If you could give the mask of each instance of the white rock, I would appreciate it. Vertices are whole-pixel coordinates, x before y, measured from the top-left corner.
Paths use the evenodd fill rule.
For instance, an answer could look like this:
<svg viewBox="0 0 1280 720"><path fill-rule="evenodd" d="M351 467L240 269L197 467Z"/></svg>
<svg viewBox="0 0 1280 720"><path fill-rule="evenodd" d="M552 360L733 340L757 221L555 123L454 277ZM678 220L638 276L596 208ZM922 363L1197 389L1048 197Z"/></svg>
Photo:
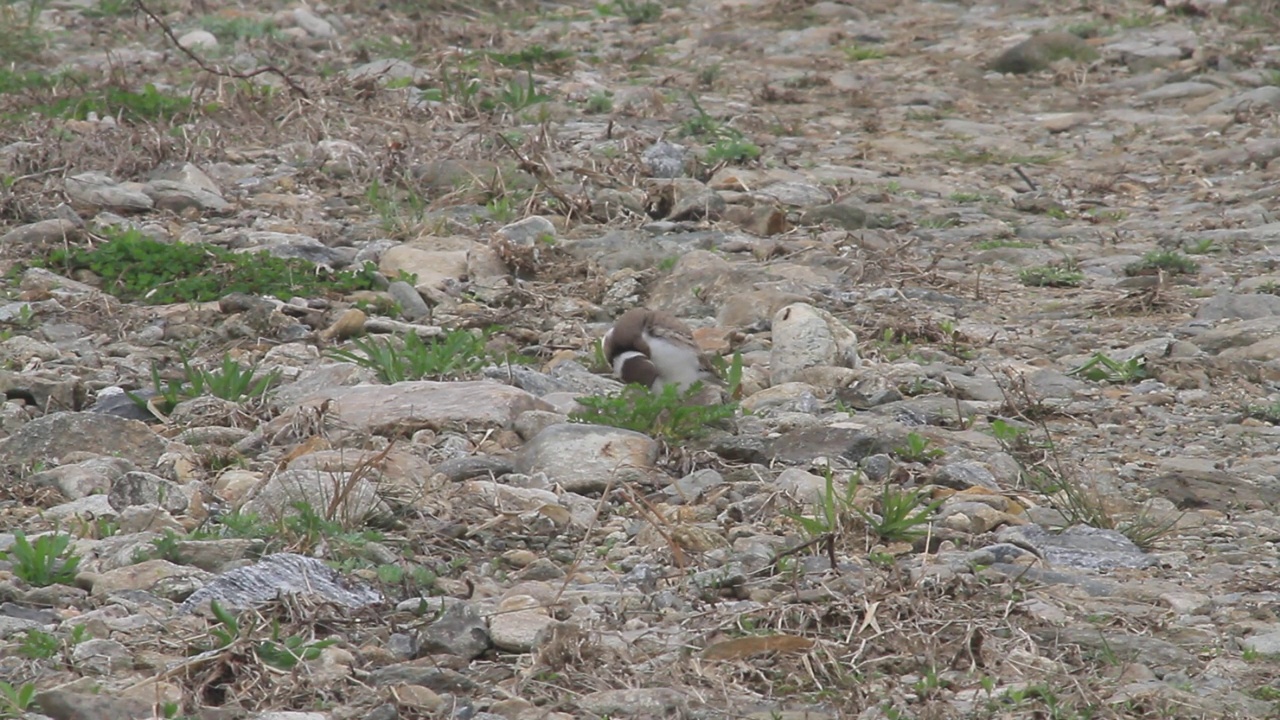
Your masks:
<svg viewBox="0 0 1280 720"><path fill-rule="evenodd" d="M311 36L319 38L328 38L335 37L337 33L333 26L326 20L316 15L306 8L298 8L293 11L294 22Z"/></svg>
<svg viewBox="0 0 1280 720"><path fill-rule="evenodd" d="M773 344L770 360L773 385L793 381L803 369L820 366L859 368L856 334L828 312L804 303L796 303L780 309L773 318Z"/></svg>
<svg viewBox="0 0 1280 720"><path fill-rule="evenodd" d="M189 49L211 49L218 46L218 40L212 33L204 30L193 30L183 35L178 39L178 43L181 47Z"/></svg>
<svg viewBox="0 0 1280 720"><path fill-rule="evenodd" d="M563 423L545 428L525 446L518 464L518 471L526 473L542 472L567 491L580 493L601 491L612 481L617 484L641 479L653 471L659 449L657 442L642 433L605 426Z"/></svg>

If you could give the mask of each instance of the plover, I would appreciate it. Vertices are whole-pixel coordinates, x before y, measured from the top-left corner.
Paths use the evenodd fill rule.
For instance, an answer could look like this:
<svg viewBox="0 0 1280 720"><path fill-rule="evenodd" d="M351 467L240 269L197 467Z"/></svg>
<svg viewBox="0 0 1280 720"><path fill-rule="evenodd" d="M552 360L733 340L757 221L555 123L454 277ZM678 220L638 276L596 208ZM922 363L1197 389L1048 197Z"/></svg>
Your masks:
<svg viewBox="0 0 1280 720"><path fill-rule="evenodd" d="M624 382L640 384L657 391L674 383L682 392L697 381L710 379L690 329L685 323L668 313L641 308L634 308L621 315L602 340L604 354L612 366L614 376Z"/></svg>

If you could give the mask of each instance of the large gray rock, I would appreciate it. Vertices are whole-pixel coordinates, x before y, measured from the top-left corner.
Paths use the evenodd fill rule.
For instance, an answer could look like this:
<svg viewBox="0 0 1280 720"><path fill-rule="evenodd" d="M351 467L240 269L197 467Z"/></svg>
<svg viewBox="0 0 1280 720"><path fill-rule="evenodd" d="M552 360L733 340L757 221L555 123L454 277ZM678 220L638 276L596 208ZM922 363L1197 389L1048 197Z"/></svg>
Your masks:
<svg viewBox="0 0 1280 720"><path fill-rule="evenodd" d="M141 189L147 197L151 198L158 208L175 212L180 212L190 209L214 212L223 212L230 208L230 204L219 194L184 182L169 180L152 180Z"/></svg>
<svg viewBox="0 0 1280 720"><path fill-rule="evenodd" d="M648 689L643 688L604 690L582 695L577 701L579 707L595 716L606 716L616 718L678 718L687 716L689 702L687 694L674 688L660 687Z"/></svg>
<svg viewBox="0 0 1280 720"><path fill-rule="evenodd" d="M555 621L534 597L527 595L514 595L503 600L497 613L489 619L490 635L495 646L509 652L526 653L533 649L539 633Z"/></svg>
<svg viewBox="0 0 1280 720"><path fill-rule="evenodd" d="M342 575L319 559L288 553L279 553L266 556L258 563L221 574L193 593L177 609L177 613L191 613L215 599L222 607L233 610L248 609L269 601L280 595L302 595L321 602L330 602L347 608L358 608L383 602L380 592Z"/></svg>
<svg viewBox="0 0 1280 720"><path fill-rule="evenodd" d="M47 369L38 370L30 372L17 372L0 369L0 396L18 397L27 395L38 408L80 409L85 404L87 393L83 382L79 378ZM0 356L9 354L0 349ZM6 359L0 357L0 363Z"/></svg>
<svg viewBox="0 0 1280 720"><path fill-rule="evenodd" d="M776 385L797 380L805 369L829 366L857 369L860 365L856 334L828 312L804 303L795 303L779 310L773 320L773 344L770 361L772 383Z"/></svg>
<svg viewBox="0 0 1280 720"><path fill-rule="evenodd" d="M525 391L508 385L487 381L445 382L429 381L410 381L387 385L361 385L324 389L299 402L301 406L316 407L328 401L330 412L336 412L341 419L361 430L376 434L391 435L409 434L424 429L439 431L473 431L480 429L509 428L521 413L534 409L551 410L555 409Z"/></svg>
<svg viewBox="0 0 1280 720"><path fill-rule="evenodd" d="M191 501L192 488L178 484L164 478L142 471L134 471L125 473L111 482L108 498L112 508L120 512L131 506L148 505L156 505L171 513L181 514L186 512Z"/></svg>
<svg viewBox="0 0 1280 720"><path fill-rule="evenodd" d="M125 697L113 697L106 693L75 692L65 688L56 688L36 694L34 707L53 720L138 720L149 719L155 716L153 703L139 698Z"/></svg>
<svg viewBox="0 0 1280 720"><path fill-rule="evenodd" d="M250 498L239 507L241 512L254 514L273 521L285 515L296 513L298 504L304 504L321 516L338 521L348 526L359 525L372 516L384 516L390 509L379 496L379 486L357 473L315 468L290 468L275 474Z"/></svg>
<svg viewBox="0 0 1280 720"><path fill-rule="evenodd" d="M1254 111L1280 108L1280 87L1272 84L1248 90L1225 99L1208 108L1207 112L1214 113L1230 113L1240 111Z"/></svg>
<svg viewBox="0 0 1280 720"><path fill-rule="evenodd" d="M133 465L126 458L98 457L82 461L78 463L64 465L31 475L27 481L34 487L51 487L57 489L65 498L74 499L107 492L116 478L133 469Z"/></svg>
<svg viewBox="0 0 1280 720"><path fill-rule="evenodd" d="M524 473L542 472L566 490L577 493L600 492L612 481L615 485L647 478L652 473L660 447L655 440L639 432L598 425L564 423L551 426L543 430L525 446L517 463L517 470Z"/></svg>
<svg viewBox="0 0 1280 720"><path fill-rule="evenodd" d="M422 652L426 654L446 653L470 660L480 656L492 646L487 625L474 604L466 602L457 602L451 606L434 622L423 631L419 639Z"/></svg>
<svg viewBox="0 0 1280 720"><path fill-rule="evenodd" d="M1087 526L1074 526L1057 533L1051 532L1037 525L1025 525L1005 528L997 534L997 541L1008 542L1033 551L1052 566L1065 566L1089 569L1142 568L1156 564L1155 559L1145 553L1127 537L1118 531L1095 528Z"/></svg>
<svg viewBox="0 0 1280 720"><path fill-rule="evenodd" d="M69 219L55 218L18 226L0 236L0 247L20 246L24 248L31 245L40 246L52 243L69 242L77 242L83 234L83 228Z"/></svg>
<svg viewBox="0 0 1280 720"><path fill-rule="evenodd" d="M1081 38L1068 32L1050 32L1036 35L1008 49L992 62L991 69L1004 73L1030 73L1047 69L1053 62L1066 58L1078 60L1091 60L1097 57L1097 52Z"/></svg>
<svg viewBox="0 0 1280 720"><path fill-rule="evenodd" d="M65 191L72 204L99 210L109 210L117 212L143 212L151 210L154 206L154 202L137 183L118 184L113 178L101 173L87 172L68 177L65 182Z"/></svg>
<svg viewBox="0 0 1280 720"><path fill-rule="evenodd" d="M73 452L82 452L127 458L140 467L152 467L166 449L167 441L141 422L107 415L84 412L63 412L49 415L29 422L0 444L0 464L27 465L37 462L55 460Z"/></svg>
<svg viewBox="0 0 1280 720"><path fill-rule="evenodd" d="M1204 301L1196 314L1198 320L1215 320L1238 319L1249 320L1280 315L1280 296L1264 293L1246 294L1222 293Z"/></svg>

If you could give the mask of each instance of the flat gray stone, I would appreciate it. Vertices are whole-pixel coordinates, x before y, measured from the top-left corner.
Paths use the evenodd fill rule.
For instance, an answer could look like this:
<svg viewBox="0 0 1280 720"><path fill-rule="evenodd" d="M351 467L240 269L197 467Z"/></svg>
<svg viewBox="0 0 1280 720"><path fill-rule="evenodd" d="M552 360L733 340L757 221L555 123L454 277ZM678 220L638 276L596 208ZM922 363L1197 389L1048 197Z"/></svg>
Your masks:
<svg viewBox="0 0 1280 720"><path fill-rule="evenodd" d="M688 698L685 693L673 688L660 687L656 688L619 689L598 691L581 696L577 700L578 707L598 717L603 716L614 718L670 718L685 717L688 710Z"/></svg>
<svg viewBox="0 0 1280 720"><path fill-rule="evenodd" d="M80 693L58 688L36 694L34 705L43 714L54 720L142 720L154 717L152 703L138 698L120 697L112 697L106 693L100 694Z"/></svg>
<svg viewBox="0 0 1280 720"><path fill-rule="evenodd" d="M280 553L266 556L256 564L231 570L216 577L190 595L176 610L179 614L191 613L214 599L224 608L235 610L248 609L269 601L280 595L298 594L350 608L358 608L383 602L381 593L343 575L318 559L289 553Z"/></svg>
<svg viewBox="0 0 1280 720"><path fill-rule="evenodd" d="M57 242L76 242L83 236L83 228L72 221L65 219L55 218L19 226L0 236L0 247L11 246L44 245Z"/></svg>
<svg viewBox="0 0 1280 720"><path fill-rule="evenodd" d="M796 303L785 307L775 314L772 324L773 342L770 358L771 381L774 385L789 382L806 369L821 366L856 368L860 365L856 334L829 313L806 303Z"/></svg>
<svg viewBox="0 0 1280 720"><path fill-rule="evenodd" d="M1207 113L1229 113L1244 110L1260 110L1280 108L1280 86L1272 85L1266 85L1234 95L1209 107Z"/></svg>
<svg viewBox="0 0 1280 720"><path fill-rule="evenodd" d="M1275 656L1280 655L1280 630L1277 631L1258 633L1245 638L1241 640L1241 645L1245 648L1266 656Z"/></svg>
<svg viewBox="0 0 1280 720"><path fill-rule="evenodd" d="M62 412L41 417L26 424L0 443L0 464L27 465L39 461L55 460L71 452L86 452L100 455L123 457L142 467L152 467L165 451L168 443L142 422L107 415L84 412Z"/></svg>
<svg viewBox="0 0 1280 720"><path fill-rule="evenodd" d="M347 387L324 389L301 401L298 405L314 408L327 401L342 420L368 432L385 435L408 435L422 429L457 431L509 428L521 413L531 409L553 410L554 408L525 391L508 385L487 381L442 382L432 381L408 381L389 385L373 385L363 384Z"/></svg>
<svg viewBox="0 0 1280 720"><path fill-rule="evenodd" d="M991 63L991 68L997 72L1018 74L1035 72L1047 69L1055 61L1066 58L1088 61L1097 57L1097 52L1080 37L1066 32L1050 32L1034 36L1008 49Z"/></svg>
<svg viewBox="0 0 1280 720"><path fill-rule="evenodd" d="M103 209L119 212L145 212L154 208L154 201L136 184L120 184L110 177L101 173L89 172L68 177L65 182L65 190L72 204L97 209Z"/></svg>
<svg viewBox="0 0 1280 720"><path fill-rule="evenodd" d="M142 190L155 204L158 208L175 212L180 212L190 209L213 212L224 212L230 208L230 204L219 194L184 182L168 180L153 180L145 185Z"/></svg>
<svg viewBox="0 0 1280 720"><path fill-rule="evenodd" d="M357 525L372 517L388 515L390 509L380 497L378 484L369 479L336 469L300 468L291 467L275 474L254 495L240 506L241 512L254 514L273 521L295 513L297 504L305 504L316 512L331 516L347 525Z"/></svg>
<svg viewBox="0 0 1280 720"><path fill-rule="evenodd" d="M568 491L579 493L598 492L613 484L646 479L652 472L659 453L659 444L648 436L638 432L600 425L564 423L548 427L527 443L523 449L516 464L517 471L528 474L541 472Z"/></svg>
<svg viewBox="0 0 1280 720"><path fill-rule="evenodd" d="M457 602L451 606L435 621L424 630L419 639L420 649L424 654L446 653L470 660L480 656L492 646L488 627L473 603Z"/></svg>
<svg viewBox="0 0 1280 720"><path fill-rule="evenodd" d="M1118 531L1101 529L1085 526L1073 526L1056 534L1036 525L1006 527L997 534L997 541L1012 543L1033 551L1052 566L1063 566L1089 569L1144 568L1155 564L1156 560L1142 550L1128 538Z"/></svg>
<svg viewBox="0 0 1280 720"><path fill-rule="evenodd" d="M1247 294L1223 293L1204 301L1195 315L1198 320L1215 320L1238 319L1249 320L1280 315L1280 296L1264 293Z"/></svg>

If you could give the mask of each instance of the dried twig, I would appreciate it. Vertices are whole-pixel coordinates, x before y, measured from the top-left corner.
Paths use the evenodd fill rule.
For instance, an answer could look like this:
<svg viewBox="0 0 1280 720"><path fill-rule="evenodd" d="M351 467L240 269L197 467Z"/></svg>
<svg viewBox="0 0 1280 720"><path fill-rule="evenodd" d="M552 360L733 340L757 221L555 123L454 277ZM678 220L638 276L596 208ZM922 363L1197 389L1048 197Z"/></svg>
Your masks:
<svg viewBox="0 0 1280 720"><path fill-rule="evenodd" d="M506 136L499 132L496 137L501 140L517 159L520 169L532 175L542 187L552 194L564 207L566 216L571 216L575 211L581 214L585 214L586 207L583 203L572 199L561 189L548 169L540 163L535 162L515 147Z"/></svg>
<svg viewBox="0 0 1280 720"><path fill-rule="evenodd" d="M209 65L203 59L188 48L182 45L169 25L141 0L134 0L135 6L152 21L156 23L175 47L199 66L202 70L213 75L237 79L248 79L264 74L273 74L281 78L295 95L309 99L308 93L286 73L273 65L269 64L247 73L235 72Z"/></svg>
<svg viewBox="0 0 1280 720"><path fill-rule="evenodd" d="M1036 192L1038 189L1037 185L1030 179L1020 166L1015 165L1014 170L1029 187L1031 192Z"/></svg>

